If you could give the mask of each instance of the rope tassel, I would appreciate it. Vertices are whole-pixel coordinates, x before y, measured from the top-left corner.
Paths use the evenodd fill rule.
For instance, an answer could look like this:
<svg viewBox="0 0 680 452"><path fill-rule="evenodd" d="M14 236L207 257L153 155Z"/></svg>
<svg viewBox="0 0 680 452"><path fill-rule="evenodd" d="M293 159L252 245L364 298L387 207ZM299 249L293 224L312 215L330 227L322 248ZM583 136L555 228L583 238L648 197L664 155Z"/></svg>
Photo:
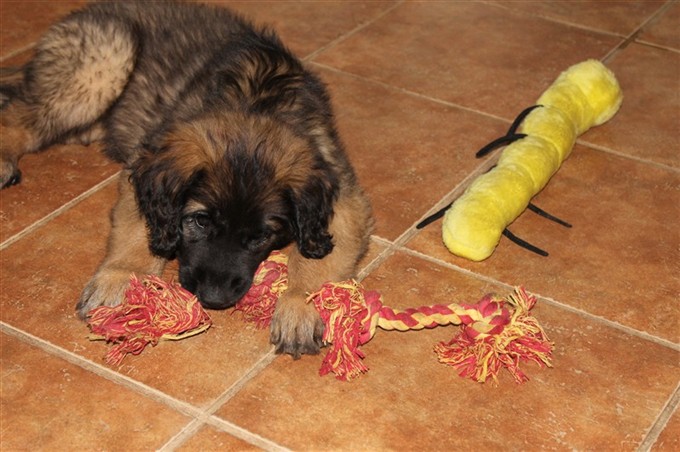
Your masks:
<svg viewBox="0 0 680 452"><path fill-rule="evenodd" d="M141 280L133 275L126 290L124 303L114 307L102 306L91 310L87 319L91 332L89 340L104 340L115 344L106 354L106 362L113 365L119 365L127 354L139 355L150 343L153 347L161 340L178 340L198 334L208 329L213 322L200 305L195 296L174 282L166 282L156 276L149 276Z"/></svg>
<svg viewBox="0 0 680 452"><path fill-rule="evenodd" d="M488 295L475 305L465 307L474 314L478 312L481 316L461 316L461 332L448 343L442 342L434 347L440 362L455 367L461 376L471 378L482 383L489 377L495 377L501 368L507 368L519 384L529 379L519 366L521 361L534 361L540 366L552 367L551 362L552 344L535 318L529 315L529 311L536 302L535 298L527 294L523 288L519 288L505 300L497 300Z"/></svg>

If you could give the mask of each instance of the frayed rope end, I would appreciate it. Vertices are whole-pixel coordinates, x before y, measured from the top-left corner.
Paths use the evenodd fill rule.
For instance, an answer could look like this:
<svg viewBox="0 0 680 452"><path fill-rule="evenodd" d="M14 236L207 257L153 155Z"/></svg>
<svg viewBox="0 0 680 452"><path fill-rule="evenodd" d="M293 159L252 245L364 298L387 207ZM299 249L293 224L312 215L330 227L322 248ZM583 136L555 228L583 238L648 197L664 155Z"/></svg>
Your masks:
<svg viewBox="0 0 680 452"><path fill-rule="evenodd" d="M552 367L551 356L553 345L536 319L528 314L536 301L535 297L526 293L523 288L518 288L505 300L497 300L490 296L484 297L478 304L466 307L477 310L481 315L474 318L461 316L462 324L460 333L450 342L443 342L435 346L434 350L440 362L456 368L461 376L483 383L490 377L496 380L497 375L502 368L507 368L518 384L528 381L528 377L520 368L520 362L533 361L541 367Z"/></svg>
<svg viewBox="0 0 680 452"><path fill-rule="evenodd" d="M114 307L102 306L90 311L87 322L91 332L89 340L104 340L115 344L106 355L106 362L113 365L119 365L127 354L139 355L150 343L153 347L161 340L177 340L196 335L208 329L212 324L210 317L202 308L196 297L173 281L166 282L156 276L149 276L141 280L132 275L122 304Z"/></svg>

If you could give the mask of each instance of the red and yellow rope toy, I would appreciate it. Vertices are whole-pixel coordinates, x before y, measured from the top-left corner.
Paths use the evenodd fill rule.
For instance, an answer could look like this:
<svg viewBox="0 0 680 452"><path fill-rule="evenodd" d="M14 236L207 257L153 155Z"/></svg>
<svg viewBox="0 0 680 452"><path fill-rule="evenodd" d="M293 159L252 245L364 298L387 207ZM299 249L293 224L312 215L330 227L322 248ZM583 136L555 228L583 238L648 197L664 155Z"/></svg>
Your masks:
<svg viewBox="0 0 680 452"><path fill-rule="evenodd" d="M94 309L89 313L88 322L91 332L89 340L105 340L115 344L106 355L106 361L110 364L119 365L127 354L139 355L150 343L153 347L161 340L178 340L198 334L208 329L213 323L194 295L184 289L176 282L167 283L156 276L149 276L141 281L133 275L126 291L123 303L114 307L102 306Z"/></svg>
<svg viewBox="0 0 680 452"><path fill-rule="evenodd" d="M529 313L537 300L520 288L504 300L489 294L474 304L435 305L399 310L384 306L378 292L365 290L355 279L342 282L327 283L317 292L309 296L308 301L314 303L325 325L323 341L329 347L320 370L321 376L332 372L340 381L352 380L369 370L363 362L365 355L360 347L370 341L378 329L403 331L430 328L452 324L461 326L459 334L450 341L437 344L434 348L440 362L456 368L461 376L482 382L495 377L502 368L506 368L519 384L529 379L519 366L523 361L532 361L541 366L551 367L552 344L539 324ZM118 365L127 353L138 354L149 344L155 345L162 339L176 340L195 335L209 328L212 322L194 296L174 282L167 283L154 276L141 281L133 276L123 303L116 307L101 307L92 311L88 320L92 339L102 339L117 344L107 353L106 361ZM276 251L259 267L250 290L236 306L235 311L242 313L245 320L265 329L270 323L278 298L287 289L287 257Z"/></svg>
<svg viewBox="0 0 680 452"><path fill-rule="evenodd" d="M365 290L358 281L350 280L338 283L327 283L317 292L309 296L308 301L314 303L325 325L323 341L330 346L320 369L321 376L332 372L340 380L352 380L368 370L362 361L365 356L360 347L370 341L378 329L403 331L418 330L451 324L462 326L459 334L449 342L437 344L434 348L440 362L455 367L460 375L481 382L494 378L502 368L507 368L519 384L529 379L520 368L521 361L532 361L541 366L551 367L552 344L535 318L528 314L537 300L519 287L515 293L504 299L488 295L475 304L456 304L428 306L399 310L384 306L378 292ZM261 266L250 292L236 305L236 311L242 312L246 320L256 322L261 327L268 326L277 298L286 288L287 269L285 255L274 253Z"/></svg>

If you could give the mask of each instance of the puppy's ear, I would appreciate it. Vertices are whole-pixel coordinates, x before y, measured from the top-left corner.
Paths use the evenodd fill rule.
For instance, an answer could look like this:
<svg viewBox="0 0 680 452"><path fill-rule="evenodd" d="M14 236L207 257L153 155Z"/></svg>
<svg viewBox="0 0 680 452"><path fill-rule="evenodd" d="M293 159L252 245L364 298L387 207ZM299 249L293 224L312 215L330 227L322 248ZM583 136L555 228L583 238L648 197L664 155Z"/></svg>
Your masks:
<svg viewBox="0 0 680 452"><path fill-rule="evenodd" d="M138 206L145 218L149 232L149 246L152 253L167 259L174 259L181 237L181 218L188 190L197 176L198 172L182 166L172 158L172 153L166 150L148 150L133 164L130 179L135 190Z"/></svg>
<svg viewBox="0 0 680 452"><path fill-rule="evenodd" d="M333 215L333 206L338 190L336 182L330 172L320 177L312 177L307 180L303 188L295 195L294 208L295 215L294 222L294 233L299 251L305 258L319 259L324 257L332 251L334 246L332 235L327 231Z"/></svg>

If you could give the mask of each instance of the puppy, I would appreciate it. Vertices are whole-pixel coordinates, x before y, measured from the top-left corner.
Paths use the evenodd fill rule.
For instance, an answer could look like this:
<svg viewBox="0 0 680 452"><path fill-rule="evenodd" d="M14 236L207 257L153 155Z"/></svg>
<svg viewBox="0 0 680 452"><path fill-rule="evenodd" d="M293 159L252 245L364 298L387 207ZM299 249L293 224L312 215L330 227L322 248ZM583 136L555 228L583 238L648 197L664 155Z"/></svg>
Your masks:
<svg viewBox="0 0 680 452"><path fill-rule="evenodd" d="M319 351L323 326L313 306L304 302L307 294L318 289L324 282L352 277L368 243L372 225L370 207L338 138L328 95L323 83L286 49L272 31L255 27L228 10L204 5L128 2L112 4L92 4L52 26L36 47L35 55L19 75L3 72L0 154L0 184L5 187L20 182L18 163L21 156L60 142L102 142L105 154L124 166L119 182L119 199L112 212L112 229L105 258L81 294L76 310L83 319L95 306L120 304L130 274L160 274L168 260L178 258L180 282L207 308L222 309L233 306L249 289L257 266L273 250L295 243L289 257L289 288L279 302L271 326L271 340L278 352L298 356Z"/></svg>

